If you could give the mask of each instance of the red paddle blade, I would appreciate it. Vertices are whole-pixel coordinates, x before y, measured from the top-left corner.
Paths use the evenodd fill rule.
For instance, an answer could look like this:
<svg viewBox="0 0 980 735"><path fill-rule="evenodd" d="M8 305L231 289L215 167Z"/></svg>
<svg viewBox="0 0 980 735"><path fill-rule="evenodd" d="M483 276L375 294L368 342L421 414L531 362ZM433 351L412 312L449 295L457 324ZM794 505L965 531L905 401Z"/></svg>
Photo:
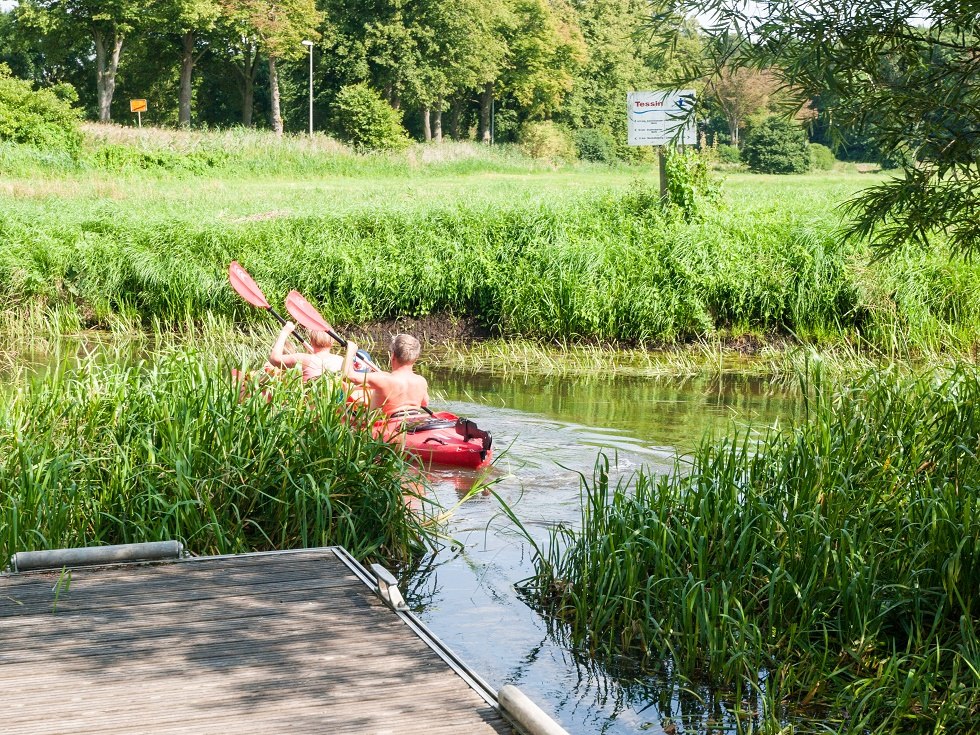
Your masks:
<svg viewBox="0 0 980 735"><path fill-rule="evenodd" d="M252 277L248 273L237 261L232 261L229 267L229 280L231 285L238 294L246 301L250 304L258 308L269 309L270 305L263 293Z"/></svg>
<svg viewBox="0 0 980 735"><path fill-rule="evenodd" d="M301 325L308 329L333 332L332 328L317 310L297 291L293 290L287 295L285 303L288 313Z"/></svg>

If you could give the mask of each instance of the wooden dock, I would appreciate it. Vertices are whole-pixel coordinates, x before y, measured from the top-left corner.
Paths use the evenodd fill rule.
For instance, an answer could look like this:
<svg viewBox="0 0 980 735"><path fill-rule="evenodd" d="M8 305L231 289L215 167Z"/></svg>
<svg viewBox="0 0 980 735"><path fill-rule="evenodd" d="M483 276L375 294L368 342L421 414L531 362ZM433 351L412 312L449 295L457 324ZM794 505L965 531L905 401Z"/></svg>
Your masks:
<svg viewBox="0 0 980 735"><path fill-rule="evenodd" d="M381 733L468 734L513 732L496 707L495 695L409 614L395 612L378 598L373 578L341 548L176 560L171 562L75 568L68 574L60 571L0 575L0 731L11 735L115 733L243 735L257 733Z"/></svg>

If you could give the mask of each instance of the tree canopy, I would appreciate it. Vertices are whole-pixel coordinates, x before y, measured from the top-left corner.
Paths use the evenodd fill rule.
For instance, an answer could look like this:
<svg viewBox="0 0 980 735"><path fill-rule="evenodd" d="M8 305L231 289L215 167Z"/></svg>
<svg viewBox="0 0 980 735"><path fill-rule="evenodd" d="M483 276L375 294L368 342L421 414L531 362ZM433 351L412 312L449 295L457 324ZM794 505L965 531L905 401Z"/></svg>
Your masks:
<svg viewBox="0 0 980 735"><path fill-rule="evenodd" d="M660 0L653 22L659 27L677 14L699 13L712 19L705 31L704 55L686 67L682 76L691 79L717 78L725 68L765 70L776 75L783 89L792 92L787 113L818 98L831 141L840 147L855 133L872 142L877 149L901 163L900 175L861 192L850 203L852 235L867 237L883 256L911 243L924 247L944 239L956 251L970 256L980 248L980 1L964 0L767 0L746 5L742 0ZM668 33L664 49L676 42Z"/></svg>

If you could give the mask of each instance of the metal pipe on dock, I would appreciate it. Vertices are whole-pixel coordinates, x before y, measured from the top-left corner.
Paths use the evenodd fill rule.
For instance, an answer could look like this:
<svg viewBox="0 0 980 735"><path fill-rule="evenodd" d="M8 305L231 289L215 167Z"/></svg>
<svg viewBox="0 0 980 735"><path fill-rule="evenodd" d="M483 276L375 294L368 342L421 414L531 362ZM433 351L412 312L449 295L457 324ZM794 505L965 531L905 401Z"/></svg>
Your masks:
<svg viewBox="0 0 980 735"><path fill-rule="evenodd" d="M160 541L140 543L25 552L18 552L11 557L10 567L13 572L18 572L135 562L147 562L180 559L184 546L178 541Z"/></svg>
<svg viewBox="0 0 980 735"><path fill-rule="evenodd" d="M568 735L567 731L558 724L515 686L507 684L501 687L497 694L500 709L529 735Z"/></svg>

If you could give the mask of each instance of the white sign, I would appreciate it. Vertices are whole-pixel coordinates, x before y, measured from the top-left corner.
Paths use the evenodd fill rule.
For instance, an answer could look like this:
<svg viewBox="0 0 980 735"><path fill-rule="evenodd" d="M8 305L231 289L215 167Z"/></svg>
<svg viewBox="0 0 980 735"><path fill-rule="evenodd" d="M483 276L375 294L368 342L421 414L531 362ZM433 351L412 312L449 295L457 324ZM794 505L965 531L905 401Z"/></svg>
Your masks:
<svg viewBox="0 0 980 735"><path fill-rule="evenodd" d="M667 91L637 91L627 93L628 145L636 145L661 146L670 144L680 130L676 142L686 144L697 144L697 131L693 117L688 118L688 114L695 102L695 90L669 90Z"/></svg>

